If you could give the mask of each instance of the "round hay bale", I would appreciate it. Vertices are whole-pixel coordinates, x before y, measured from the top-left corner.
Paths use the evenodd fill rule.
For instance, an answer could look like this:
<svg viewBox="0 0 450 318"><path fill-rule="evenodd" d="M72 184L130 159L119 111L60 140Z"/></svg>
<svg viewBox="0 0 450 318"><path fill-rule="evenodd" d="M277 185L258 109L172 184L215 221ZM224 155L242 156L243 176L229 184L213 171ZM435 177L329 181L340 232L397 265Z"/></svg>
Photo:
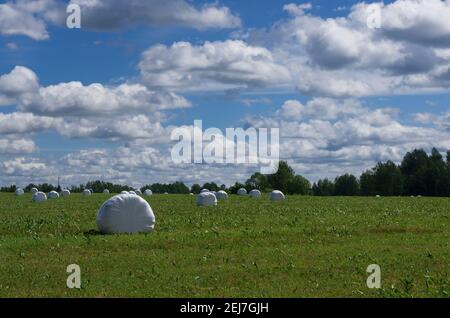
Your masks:
<svg viewBox="0 0 450 318"><path fill-rule="evenodd" d="M86 189L83 191L83 195L86 196L91 196L92 194L92 192L88 189Z"/></svg>
<svg viewBox="0 0 450 318"><path fill-rule="evenodd" d="M61 196L63 197L67 197L71 195L71 194L70 190L66 189L63 189L61 192Z"/></svg>
<svg viewBox="0 0 450 318"><path fill-rule="evenodd" d="M237 191L237 195L242 196L248 195L247 194L247 190L245 188L241 188Z"/></svg>
<svg viewBox="0 0 450 318"><path fill-rule="evenodd" d="M21 196L24 195L24 190L21 188L17 188L15 191L15 195L17 196Z"/></svg>
<svg viewBox="0 0 450 318"><path fill-rule="evenodd" d="M147 188L144 192L145 196L152 196L153 194L152 190L148 189Z"/></svg>
<svg viewBox="0 0 450 318"><path fill-rule="evenodd" d="M103 194L108 194L111 192L107 189L104 189L103 192Z"/></svg>
<svg viewBox="0 0 450 318"><path fill-rule="evenodd" d="M227 192L226 192L222 190L219 191L215 194L217 199L220 200L224 200L228 199L228 195Z"/></svg>
<svg viewBox="0 0 450 318"><path fill-rule="evenodd" d="M96 220L99 231L105 234L122 234L126 233L130 234L139 233L147 233L153 231L155 224L155 216L148 202L136 195L128 194L121 194L113 197L105 202L101 207L98 212Z"/></svg>
<svg viewBox="0 0 450 318"><path fill-rule="evenodd" d="M31 190L31 194L33 194L33 195L38 192L40 191L36 188L34 186Z"/></svg>
<svg viewBox="0 0 450 318"><path fill-rule="evenodd" d="M256 198L260 198L262 194L261 193L259 190L255 189L254 189L252 190L251 190L249 194L251 196L249 197Z"/></svg>
<svg viewBox="0 0 450 318"><path fill-rule="evenodd" d="M193 196L195 194L193 193L189 193L190 196Z"/></svg>
<svg viewBox="0 0 450 318"><path fill-rule="evenodd" d="M135 193L140 196L142 196L142 192L138 189L134 191L136 192Z"/></svg>
<svg viewBox="0 0 450 318"><path fill-rule="evenodd" d="M270 200L273 201L280 201L285 200L285 196L282 192L278 190L275 190L271 192L270 196Z"/></svg>
<svg viewBox="0 0 450 318"><path fill-rule="evenodd" d="M376 195L376 198L380 198L381 196L380 195Z"/></svg>
<svg viewBox="0 0 450 318"><path fill-rule="evenodd" d="M45 193L43 192L37 191L39 192L37 192L33 195L32 200L34 202L42 202L47 200L47 197Z"/></svg>
<svg viewBox="0 0 450 318"><path fill-rule="evenodd" d="M208 189L203 189L199 192L202 193L206 193L211 191Z"/></svg>
<svg viewBox="0 0 450 318"><path fill-rule="evenodd" d="M48 198L51 199L55 199L59 198L59 194L55 191L51 191L50 193L49 191Z"/></svg>
<svg viewBox="0 0 450 318"><path fill-rule="evenodd" d="M216 206L217 204L217 199L215 195L210 192L203 192L205 193L200 193L197 197L197 205L200 206Z"/></svg>

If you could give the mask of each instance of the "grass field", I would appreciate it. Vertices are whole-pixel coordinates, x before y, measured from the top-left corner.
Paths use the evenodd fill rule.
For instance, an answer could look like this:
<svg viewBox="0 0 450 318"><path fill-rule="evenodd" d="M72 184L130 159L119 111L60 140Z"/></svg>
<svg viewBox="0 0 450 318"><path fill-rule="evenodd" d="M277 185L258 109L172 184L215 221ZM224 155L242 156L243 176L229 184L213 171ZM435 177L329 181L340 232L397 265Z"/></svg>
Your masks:
<svg viewBox="0 0 450 318"><path fill-rule="evenodd" d="M19 197L3 192L0 196L0 297L115 297L119 296L130 297L448 297L450 293L450 198L375 198L311 197L291 196L284 202L270 202L265 195L261 200L233 196L215 208L203 208L195 206L195 197L184 195L155 195L148 199L156 215L157 225L153 234L106 236L98 234L95 219L97 210L109 195L94 195L88 198L75 194L67 198L32 204L30 194ZM82 289L76 290L66 288L66 266L74 263L81 266ZM380 264L382 273L382 290L372 290L366 286L368 264Z"/></svg>

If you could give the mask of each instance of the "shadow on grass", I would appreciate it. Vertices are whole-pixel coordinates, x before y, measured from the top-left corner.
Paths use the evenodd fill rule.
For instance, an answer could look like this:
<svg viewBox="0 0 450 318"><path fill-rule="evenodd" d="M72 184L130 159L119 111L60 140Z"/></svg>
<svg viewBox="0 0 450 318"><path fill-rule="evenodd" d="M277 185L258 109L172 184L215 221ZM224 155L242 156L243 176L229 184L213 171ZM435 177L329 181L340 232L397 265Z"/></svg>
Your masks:
<svg viewBox="0 0 450 318"><path fill-rule="evenodd" d="M83 232L83 235L88 236L101 236L105 235L100 232L101 231L91 229L91 230Z"/></svg>

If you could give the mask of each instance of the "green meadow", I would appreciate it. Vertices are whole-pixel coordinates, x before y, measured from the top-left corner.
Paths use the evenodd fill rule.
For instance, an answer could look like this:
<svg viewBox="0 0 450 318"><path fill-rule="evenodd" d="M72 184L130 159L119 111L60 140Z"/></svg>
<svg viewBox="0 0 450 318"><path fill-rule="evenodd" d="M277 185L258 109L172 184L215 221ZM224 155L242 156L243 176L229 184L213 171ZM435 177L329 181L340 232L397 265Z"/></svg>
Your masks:
<svg viewBox="0 0 450 318"><path fill-rule="evenodd" d="M0 193L0 297L450 297L450 198L350 197L324 197L288 196L285 202L270 202L266 194L259 200L235 196L213 208L196 207L195 196L181 195L157 195L147 198L156 216L156 228L151 234L131 235L102 235L98 232L95 220L98 209L110 195L96 194L88 198L76 193L69 197L33 204L30 193L20 197L5 193ZM65 285L68 274L65 270L69 264L78 264L81 269L82 289L70 289ZM369 289L365 283L369 274L365 271L370 264L380 264L382 285L380 289Z"/></svg>

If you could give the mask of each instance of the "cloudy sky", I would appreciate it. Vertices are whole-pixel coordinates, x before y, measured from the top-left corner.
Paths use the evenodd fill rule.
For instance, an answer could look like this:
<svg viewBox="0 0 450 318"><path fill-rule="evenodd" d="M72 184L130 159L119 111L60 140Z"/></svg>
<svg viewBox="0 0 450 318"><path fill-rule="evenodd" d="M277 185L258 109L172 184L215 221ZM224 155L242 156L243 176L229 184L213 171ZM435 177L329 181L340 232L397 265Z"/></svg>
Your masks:
<svg viewBox="0 0 450 318"><path fill-rule="evenodd" d="M56 182L58 174L66 186L96 179L126 183L136 186L156 182L183 181L189 184L210 181L229 184L246 179L257 167L237 165L177 165L172 162L170 133L176 127L193 125L194 119L202 119L204 128L251 127L280 127L280 156L291 163L297 172L314 181L322 177L332 177L346 172L358 174L382 159L400 161L405 152L417 147L450 150L450 0L404 0L377 2L318 0L303 2L264 0L193 1L181 0L72 0L81 6L81 29L69 29L66 25L68 0L9 0L0 3L0 184L26 185L30 182ZM368 27L374 3L378 3L381 18L379 28Z"/></svg>

